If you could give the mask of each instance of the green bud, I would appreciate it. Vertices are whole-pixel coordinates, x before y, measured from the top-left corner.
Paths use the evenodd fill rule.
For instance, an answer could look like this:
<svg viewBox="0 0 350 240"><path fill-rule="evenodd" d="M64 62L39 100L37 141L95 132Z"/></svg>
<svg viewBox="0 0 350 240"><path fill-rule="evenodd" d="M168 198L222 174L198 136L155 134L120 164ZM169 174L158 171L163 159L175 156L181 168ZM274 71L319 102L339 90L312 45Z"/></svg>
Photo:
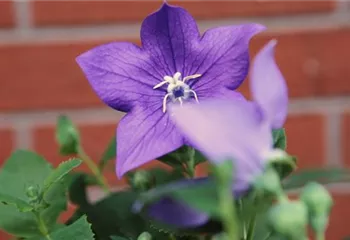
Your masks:
<svg viewBox="0 0 350 240"><path fill-rule="evenodd" d="M320 184L315 182L309 182L303 189L300 196L301 200L305 203L308 208L309 213L312 215L320 215L318 214L324 215L325 213L328 215L330 211L333 204L333 200L327 189Z"/></svg>
<svg viewBox="0 0 350 240"><path fill-rule="evenodd" d="M262 175L258 177L254 183L254 188L259 192L266 193L264 194L271 195L275 195L281 200L285 198L282 189L281 182L280 178L277 173L273 168L269 167L268 167Z"/></svg>
<svg viewBox="0 0 350 240"><path fill-rule="evenodd" d="M137 240L152 240L152 238L151 234L147 232L145 232L141 233L138 237Z"/></svg>
<svg viewBox="0 0 350 240"><path fill-rule="evenodd" d="M272 230L277 233L283 236L289 240L302 240L307 239L307 228L308 220L307 209L304 203L299 201L291 201L279 203L271 208L268 213L268 223Z"/></svg>
<svg viewBox="0 0 350 240"><path fill-rule="evenodd" d="M272 151L268 159L268 166L274 168L278 174L281 180L282 179L283 179L293 172L297 167L296 162L296 157L289 155L285 152L279 149L274 149L276 150Z"/></svg>
<svg viewBox="0 0 350 240"><path fill-rule="evenodd" d="M38 199L39 195L40 195L38 186L29 186L26 190L26 194L30 201L34 201Z"/></svg>
<svg viewBox="0 0 350 240"><path fill-rule="evenodd" d="M148 171L144 170L139 170L135 172L132 178L132 185L137 189L142 190L146 190L150 188L152 183L152 176Z"/></svg>
<svg viewBox="0 0 350 240"><path fill-rule="evenodd" d="M309 215L310 224L313 230L318 234L323 234L328 226L328 220L331 208L333 204L333 200L331 196L327 190L322 185L315 182L310 182L304 187L300 196L301 201L303 201L307 207Z"/></svg>
<svg viewBox="0 0 350 240"><path fill-rule="evenodd" d="M56 140L58 143L60 147L60 153L64 155L75 154L79 153L80 143L80 138L78 130L70 119L66 116L59 116L57 121L56 134Z"/></svg>

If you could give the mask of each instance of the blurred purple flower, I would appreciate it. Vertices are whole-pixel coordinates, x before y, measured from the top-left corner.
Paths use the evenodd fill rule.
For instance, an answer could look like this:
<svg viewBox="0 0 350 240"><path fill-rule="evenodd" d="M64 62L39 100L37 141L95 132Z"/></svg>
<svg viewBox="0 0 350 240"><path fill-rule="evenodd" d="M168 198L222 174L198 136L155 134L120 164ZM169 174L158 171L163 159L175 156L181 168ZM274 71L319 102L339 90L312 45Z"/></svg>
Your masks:
<svg viewBox="0 0 350 240"><path fill-rule="evenodd" d="M116 42L103 45L88 51L77 57L77 61L97 95L108 105L113 108L127 113L120 122L117 131L117 174L120 178L126 172L178 148L184 144L184 138L169 118L167 105L171 103L183 104L189 101L199 102L211 98L237 98L241 95L233 91L239 86L246 77L249 65L249 56L248 45L251 37L265 28L261 25L251 24L221 27L210 29L201 37L195 21L185 9L164 3L160 9L146 18L142 23L141 32L142 48L127 42Z"/></svg>
<svg viewBox="0 0 350 240"><path fill-rule="evenodd" d="M250 87L254 102L259 106L265 120L268 121L272 129L282 128L286 120L288 105L288 92L286 83L274 59L274 52L276 43L276 40L272 40L265 46L255 58L252 66L250 83Z"/></svg>
<svg viewBox="0 0 350 240"><path fill-rule="evenodd" d="M171 110L177 127L182 130L193 145L207 156L214 164L231 158L235 164L233 192L237 198L248 191L254 181L264 170L267 160L285 154L281 151L274 150L271 127L279 127L283 125L287 109L287 89L283 78L275 63L273 54L276 41L270 41L257 55L252 67L252 91L256 102L250 102L236 99L228 100L216 100L204 101L197 105L192 104L182 107L172 107ZM157 220L180 227L191 227L201 225L208 221L208 216L192 209L184 203L166 198L150 206L148 212L151 217ZM186 180L168 185L173 189L186 187ZM204 184L202 179L191 180L191 184ZM174 209L183 209L180 214ZM163 212L171 212L171 215L164 215Z"/></svg>

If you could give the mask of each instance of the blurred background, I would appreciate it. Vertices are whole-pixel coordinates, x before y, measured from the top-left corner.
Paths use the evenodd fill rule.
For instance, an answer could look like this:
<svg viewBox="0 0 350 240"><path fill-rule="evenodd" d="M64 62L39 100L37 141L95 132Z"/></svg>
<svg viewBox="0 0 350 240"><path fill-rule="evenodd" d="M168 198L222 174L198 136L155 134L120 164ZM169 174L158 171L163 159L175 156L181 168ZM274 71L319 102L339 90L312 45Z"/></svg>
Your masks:
<svg viewBox="0 0 350 240"><path fill-rule="evenodd" d="M56 117L60 114L67 114L78 126L81 132L85 148L92 158L99 158L110 140L114 136L116 124L123 115L104 106L91 89L75 61L77 55L99 44L115 41L131 41L139 44L139 32L142 19L161 5L162 1L52 1L8 1L0 0L0 165L17 148L33 149L43 155L55 165L66 158L58 157L58 150L54 137ZM278 42L276 57L279 65L288 82L291 100L289 117L286 126L289 153L298 156L300 169L325 166L350 167L350 1L333 0L325 1L310 0L272 1L229 1L191 0L173 1L169 0L171 4L183 6L195 17L202 32L208 28L223 25L251 22L258 22L267 25L269 30L253 38L251 45L252 57L270 38L276 38ZM335 206L333 210L327 239L338 240L350 234L350 229L346 228L346 222L350 217L350 187L347 183L329 186L335 199ZM119 186L125 182L116 180L113 165L107 177L112 184ZM248 96L247 81L239 90ZM0 234L0 240L8 238L4 235ZM67 218L74 206L68 212L63 218ZM199 169L197 174L203 174L203 170Z"/></svg>

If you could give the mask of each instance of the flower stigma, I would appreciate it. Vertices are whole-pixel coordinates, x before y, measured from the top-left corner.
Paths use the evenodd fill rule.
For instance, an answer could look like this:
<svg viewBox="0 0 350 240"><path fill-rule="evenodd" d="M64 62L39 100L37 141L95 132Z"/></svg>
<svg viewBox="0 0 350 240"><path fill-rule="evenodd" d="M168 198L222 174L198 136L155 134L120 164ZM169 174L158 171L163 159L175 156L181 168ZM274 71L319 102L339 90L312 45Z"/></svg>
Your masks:
<svg viewBox="0 0 350 240"><path fill-rule="evenodd" d="M174 102L179 101L179 102L181 106L183 105L183 101L188 99L192 95L195 99L198 104L198 97L195 91L192 90L186 82L187 81L201 77L201 74L197 74L186 76L186 77L182 79L181 74L180 72L176 72L172 77L170 76L164 76L164 81L161 82L153 87L153 89L156 89L164 85L164 84L168 84L167 90L167 94L165 96L163 100L163 111L165 114L166 110L166 105L169 98Z"/></svg>

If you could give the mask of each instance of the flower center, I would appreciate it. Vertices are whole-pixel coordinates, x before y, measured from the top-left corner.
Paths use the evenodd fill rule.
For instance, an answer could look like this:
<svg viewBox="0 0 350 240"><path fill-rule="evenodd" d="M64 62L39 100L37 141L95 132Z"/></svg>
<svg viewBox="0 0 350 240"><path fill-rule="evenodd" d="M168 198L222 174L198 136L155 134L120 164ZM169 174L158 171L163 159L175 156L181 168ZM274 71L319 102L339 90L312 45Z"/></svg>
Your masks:
<svg viewBox="0 0 350 240"><path fill-rule="evenodd" d="M175 98L184 97L185 91L183 87L179 86L177 88L176 86L173 90L173 94Z"/></svg>
<svg viewBox="0 0 350 240"><path fill-rule="evenodd" d="M176 72L173 76L174 77L169 76L165 76L163 81L153 87L153 89L156 89L164 85L164 84L168 84L167 90L167 94L165 96L163 100L163 112L166 112L166 105L169 98L174 102L178 101L182 107L183 101L184 100L186 100L192 96L195 98L196 102L199 102L198 99L196 92L191 89L187 83L186 85L186 81L193 79L199 78L202 74L196 74L188 76L182 79L181 77L181 73L180 72Z"/></svg>

